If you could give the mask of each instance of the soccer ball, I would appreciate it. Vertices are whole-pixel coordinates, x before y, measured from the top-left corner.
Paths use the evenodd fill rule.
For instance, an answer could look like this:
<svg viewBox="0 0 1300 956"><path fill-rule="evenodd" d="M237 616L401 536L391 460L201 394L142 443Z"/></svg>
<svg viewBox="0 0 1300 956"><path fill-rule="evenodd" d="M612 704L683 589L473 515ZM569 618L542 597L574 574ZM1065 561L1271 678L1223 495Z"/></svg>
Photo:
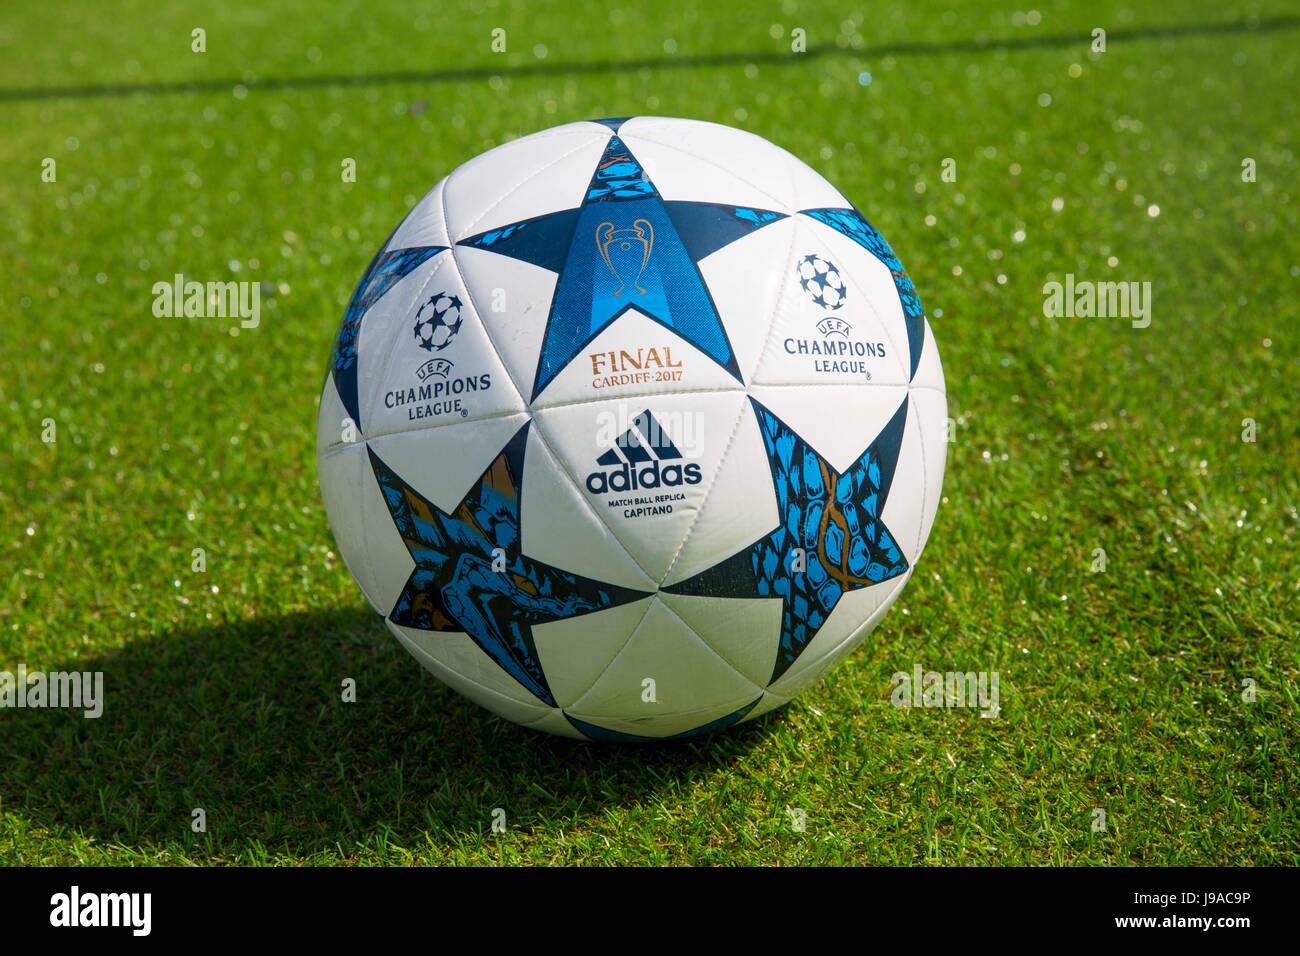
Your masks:
<svg viewBox="0 0 1300 956"><path fill-rule="evenodd" d="M496 713L529 727L576 738L623 741L683 737L751 720L788 702L854 648L879 622L915 568L937 510L945 460L946 391L934 338L911 281L887 241L843 195L797 158L755 135L700 121L641 117L575 123L517 139L457 168L414 207L374 258L345 309L318 409L318 471L326 508L342 558L397 640L439 679Z"/></svg>

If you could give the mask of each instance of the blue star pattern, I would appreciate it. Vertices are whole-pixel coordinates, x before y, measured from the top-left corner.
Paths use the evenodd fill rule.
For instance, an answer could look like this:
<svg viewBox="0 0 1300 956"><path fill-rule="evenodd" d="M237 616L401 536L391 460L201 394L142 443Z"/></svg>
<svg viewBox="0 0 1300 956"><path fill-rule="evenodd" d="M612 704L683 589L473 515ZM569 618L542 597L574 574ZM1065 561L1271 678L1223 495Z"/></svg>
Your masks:
<svg viewBox="0 0 1300 956"><path fill-rule="evenodd" d="M565 715L570 724L590 739L603 742L628 743L640 743L679 740L708 734L731 726L743 720L761 700L761 696L750 703L727 715L686 731L665 737L652 737L617 731L591 724L566 713Z"/></svg>
<svg viewBox="0 0 1300 956"><path fill-rule="evenodd" d="M912 377L916 373L924 340L925 313L918 294L901 261L884 238L856 208L841 209L825 208L803 210L802 213L832 228L858 243L889 269L901 302L908 336Z"/></svg>
<svg viewBox="0 0 1300 956"><path fill-rule="evenodd" d="M681 336L741 381L741 375L733 349L698 265L698 261L734 241L784 217L783 213L721 204L664 201L645 170L618 135L610 136L580 206L489 230L458 243L534 264L558 274L531 394L534 400L577 354L608 325L633 308ZM620 120L601 121L616 133Z"/></svg>
<svg viewBox="0 0 1300 956"><path fill-rule="evenodd" d="M528 426L526 422L452 512L441 511L407 484L370 449L370 463L393 520L416 566L388 617L399 625L431 631L464 631L487 655L545 704L557 706L547 683L532 634L532 625L574 617L644 598L647 594L572 574L524 556L521 547L520 487Z"/></svg>
<svg viewBox="0 0 1300 956"><path fill-rule="evenodd" d="M387 252L382 251L375 256L353 294L340 327L331 359L331 367L335 384L344 407L353 421L360 425L358 386L358 345L362 321L366 312L400 280L428 259L447 248L438 246L422 246Z"/></svg>
<svg viewBox="0 0 1300 956"><path fill-rule="evenodd" d="M843 473L839 473L791 428L751 397L768 460L779 513L778 526L751 545L701 573L663 590L684 595L747 598L780 598L783 602L781 633L772 681L776 680L791 666L815 636L844 593L883 582L903 574L910 565L880 518L899 454L907 409L906 399L870 447Z"/></svg>

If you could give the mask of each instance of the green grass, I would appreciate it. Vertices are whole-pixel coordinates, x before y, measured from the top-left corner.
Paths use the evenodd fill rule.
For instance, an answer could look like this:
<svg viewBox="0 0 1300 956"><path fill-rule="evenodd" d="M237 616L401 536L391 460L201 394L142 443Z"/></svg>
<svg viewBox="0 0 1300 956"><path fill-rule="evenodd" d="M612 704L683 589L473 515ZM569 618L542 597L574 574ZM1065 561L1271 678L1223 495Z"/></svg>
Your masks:
<svg viewBox="0 0 1300 956"><path fill-rule="evenodd" d="M1294 864L1300 861L1300 644L1297 640L1300 361L1295 293L1300 266L1294 90L1300 87L1300 31L1296 4L1193 2L1160 11L1111 2L1039 2L1037 24L993 2L851 6L818 0L729 8L628 1L575 20L561 4L221 4L8 4L0 23L0 175L0 669L104 670L108 706L98 722L63 711L0 710L0 861L12 863L647 863ZM455 165L507 138L574 119L639 113L692 116L750 128L813 163L874 220L910 267L939 339L956 426L939 517L917 574L880 628L821 685L757 724L681 746L614 748L548 739L505 723L439 685L385 634L337 557L314 480L314 400L343 304L375 248L419 196ZM179 271L196 278L255 278L276 288L258 327L235 336L221 320L153 318L151 285ZM918 662L935 670L998 670L1002 714L891 708L889 676ZM1153 322L1044 318L1042 284L1066 275L1153 283ZM451 70L464 77L282 84L271 81ZM145 89L36 99L13 91L123 84ZM1108 52L1091 58L1082 39L1089 31L1111 30ZM794 26L808 30L809 55L784 58ZM509 53L489 52L492 28L507 28ZM207 54L190 53L190 29L207 28ZM359 703L339 702L342 678L358 680ZM1246 22L1259 30L1154 30ZM207 810L208 833L190 832L191 808ZM342 158L357 159L358 182L340 183ZM208 573L190 572L194 547L207 549ZM57 159L57 183L41 182L42 158ZM1257 182L1241 181L1242 158L1258 161ZM43 419L56 419L58 443L41 442ZM1107 832L1091 832L1093 807L1107 811ZM796 833L786 808L805 809L807 829ZM957 182L940 180L943 158L957 160ZM507 832L490 832L495 807L507 811ZM1094 548L1106 549L1106 572L1090 572ZM1259 423L1256 443L1241 440L1245 417Z"/></svg>

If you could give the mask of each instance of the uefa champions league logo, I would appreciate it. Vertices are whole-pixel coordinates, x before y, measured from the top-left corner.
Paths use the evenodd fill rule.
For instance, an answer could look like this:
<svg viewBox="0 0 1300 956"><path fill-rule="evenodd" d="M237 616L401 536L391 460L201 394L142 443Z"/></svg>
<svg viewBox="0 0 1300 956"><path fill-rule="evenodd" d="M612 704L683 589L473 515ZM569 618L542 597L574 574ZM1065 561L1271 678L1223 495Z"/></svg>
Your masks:
<svg viewBox="0 0 1300 956"><path fill-rule="evenodd" d="M814 323L821 338L788 337L782 342L786 353L793 356L807 356L815 374L851 375L871 382L873 375L868 360L885 359L886 347L883 338L876 341L860 341L851 323L839 315L825 314ZM812 301L822 309L832 313L842 308L847 300L847 287L837 265L818 254L806 254L797 260L795 268L801 286Z"/></svg>
<svg viewBox="0 0 1300 956"><path fill-rule="evenodd" d="M461 367L460 374L453 374L457 369L450 359L434 354L448 349L464 326L464 305L457 295L444 291L433 294L422 304L415 315L413 333L416 344L431 355L413 371L420 385L405 385L390 389L383 396L384 409L405 414L408 422L455 417L468 418L475 394L489 391L492 386L491 372L475 370L472 358Z"/></svg>
<svg viewBox="0 0 1300 956"><path fill-rule="evenodd" d="M433 358L422 364L416 371L417 377L422 383L432 376L447 379L454 366L451 361L443 358Z"/></svg>
<svg viewBox="0 0 1300 956"><path fill-rule="evenodd" d="M833 335L837 335L845 339L849 337L852 327L848 322L840 318L828 316L819 321L816 325L817 330L825 337Z"/></svg>

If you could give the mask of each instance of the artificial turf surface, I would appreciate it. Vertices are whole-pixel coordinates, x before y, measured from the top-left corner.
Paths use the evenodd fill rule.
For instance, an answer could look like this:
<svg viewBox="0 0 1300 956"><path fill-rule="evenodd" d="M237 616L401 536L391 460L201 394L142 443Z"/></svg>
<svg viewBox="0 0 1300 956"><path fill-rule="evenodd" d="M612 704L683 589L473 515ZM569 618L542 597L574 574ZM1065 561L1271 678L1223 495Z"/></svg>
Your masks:
<svg viewBox="0 0 1300 956"><path fill-rule="evenodd" d="M1193 1L1163 10L1115 3L857 5L806 1L744 6L616 1L613 5L340 3L7 5L0 18L0 669L105 671L105 714L0 709L0 863L195 863L1294 864L1300 860L1298 582L1297 132L1293 92L1300 87L1300 6ZM759 722L687 744L647 748L584 745L519 730L442 687L389 638L338 558L315 485L314 404L342 308L367 261L408 208L451 168L505 139L574 119L641 114L679 115L743 126L817 166L891 239L917 284L939 341L955 425L940 511L918 572L882 625L825 682ZM232 333L233 321L153 317L151 286L176 274L265 283L261 327ZM999 672L1001 714L890 707L891 674L925 669ZM1152 282L1152 323L1044 316L1043 284L1064 277ZM1109 30L1106 53L1088 52L1095 27ZM339 700L344 677L358 681L358 703ZM790 53L793 28L806 30L808 53ZM190 52L193 28L206 29L207 53ZM341 183L343 159L357 160L357 182ZM191 832L194 807L206 810L207 833ZM489 49L496 27L506 29L507 53ZM41 181L44 158L57 161L57 182ZM207 551L207 573L190 570L197 547Z"/></svg>

